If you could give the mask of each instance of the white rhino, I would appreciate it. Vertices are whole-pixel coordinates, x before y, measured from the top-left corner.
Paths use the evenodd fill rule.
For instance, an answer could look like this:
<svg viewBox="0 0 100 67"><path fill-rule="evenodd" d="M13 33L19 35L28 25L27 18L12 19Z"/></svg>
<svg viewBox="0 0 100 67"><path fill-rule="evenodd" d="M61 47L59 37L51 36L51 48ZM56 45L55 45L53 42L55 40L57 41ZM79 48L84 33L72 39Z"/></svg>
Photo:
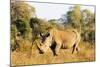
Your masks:
<svg viewBox="0 0 100 67"><path fill-rule="evenodd" d="M77 30L73 29L65 30L59 30L55 28L51 29L44 35L40 35L42 34L39 35L42 37L40 44L39 46L39 44L37 45L39 49L42 53L44 53L49 49L47 48L53 47L52 50L53 48L53 53L54 55L58 55L60 48L65 48L66 49L73 48L72 53L73 54L76 49L77 53L79 50L78 46L81 38L79 32L78 34Z"/></svg>

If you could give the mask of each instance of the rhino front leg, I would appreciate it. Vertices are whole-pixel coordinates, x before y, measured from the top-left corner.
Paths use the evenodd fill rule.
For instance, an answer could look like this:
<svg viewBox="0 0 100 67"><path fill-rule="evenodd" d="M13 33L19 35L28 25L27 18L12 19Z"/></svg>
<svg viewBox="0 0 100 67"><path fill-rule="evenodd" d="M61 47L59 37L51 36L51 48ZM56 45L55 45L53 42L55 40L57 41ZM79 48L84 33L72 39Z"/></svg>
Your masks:
<svg viewBox="0 0 100 67"><path fill-rule="evenodd" d="M57 44L55 48L55 55L57 56L59 53L59 51L61 47L61 43L59 44Z"/></svg>

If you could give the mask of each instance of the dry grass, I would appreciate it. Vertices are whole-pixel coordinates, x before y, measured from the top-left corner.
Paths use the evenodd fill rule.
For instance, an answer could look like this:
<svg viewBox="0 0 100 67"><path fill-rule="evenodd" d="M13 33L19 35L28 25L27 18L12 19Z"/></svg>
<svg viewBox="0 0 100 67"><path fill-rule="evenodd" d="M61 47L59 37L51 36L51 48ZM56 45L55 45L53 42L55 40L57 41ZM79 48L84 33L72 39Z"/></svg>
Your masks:
<svg viewBox="0 0 100 67"><path fill-rule="evenodd" d="M94 45L90 45L90 43L82 42L81 42L79 46L80 48L80 52L78 53L71 54L72 49L61 49L59 55L57 56L53 56L53 54L51 50L49 49L47 53L43 54L39 54L37 47L34 45L32 48L32 53L30 57L30 53L29 55L30 51L23 52L21 51L17 51L11 52L11 65L25 65L40 64L47 64L58 63L73 62L77 62L90 61L94 61L95 59L95 49Z"/></svg>

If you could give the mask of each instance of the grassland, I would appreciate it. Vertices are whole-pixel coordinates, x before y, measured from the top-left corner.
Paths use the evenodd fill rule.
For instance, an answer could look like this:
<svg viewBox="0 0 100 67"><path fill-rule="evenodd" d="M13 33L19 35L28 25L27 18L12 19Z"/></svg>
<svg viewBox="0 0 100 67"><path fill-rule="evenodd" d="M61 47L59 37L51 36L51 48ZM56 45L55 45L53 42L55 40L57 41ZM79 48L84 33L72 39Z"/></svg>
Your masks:
<svg viewBox="0 0 100 67"><path fill-rule="evenodd" d="M80 42L79 46L80 48L80 52L78 53L71 54L72 49L60 49L59 55L57 56L53 56L53 54L51 50L49 49L47 53L43 54L39 54L39 52L36 46L35 47L35 43L32 48L31 55L30 54L30 50L28 51L17 51L11 52L11 64L12 66L15 65L13 66L18 65L27 65L42 64L47 64L60 63L75 62L86 62L84 61L88 62L91 61L95 61L95 45L93 45L87 42Z"/></svg>

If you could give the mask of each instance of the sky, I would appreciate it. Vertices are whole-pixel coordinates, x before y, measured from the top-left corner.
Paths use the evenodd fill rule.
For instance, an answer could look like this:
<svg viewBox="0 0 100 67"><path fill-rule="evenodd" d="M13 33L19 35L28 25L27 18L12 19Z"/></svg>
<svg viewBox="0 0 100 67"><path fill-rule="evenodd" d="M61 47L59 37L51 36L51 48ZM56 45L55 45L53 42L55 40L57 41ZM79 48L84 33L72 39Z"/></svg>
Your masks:
<svg viewBox="0 0 100 67"><path fill-rule="evenodd" d="M67 5L63 4L55 4L47 3L43 3L29 2L25 2L34 7L35 7L37 17L44 19L48 19L46 20L53 19L58 19L69 10L70 7L75 6L73 5L65 4ZM95 7L93 6L83 6L82 4L81 9L81 10L85 9L89 9L90 11L95 12Z"/></svg>

